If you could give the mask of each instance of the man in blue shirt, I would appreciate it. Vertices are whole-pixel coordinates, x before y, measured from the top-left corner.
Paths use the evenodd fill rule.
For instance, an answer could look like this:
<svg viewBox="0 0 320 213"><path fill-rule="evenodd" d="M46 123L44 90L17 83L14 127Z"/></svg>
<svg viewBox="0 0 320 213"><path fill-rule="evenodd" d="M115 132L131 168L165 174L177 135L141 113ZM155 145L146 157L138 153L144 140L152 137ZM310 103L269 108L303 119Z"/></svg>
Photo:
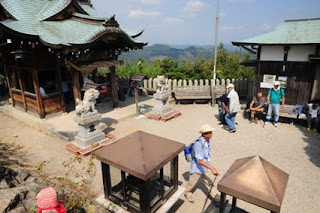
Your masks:
<svg viewBox="0 0 320 213"><path fill-rule="evenodd" d="M279 81L275 81L274 84L274 88L270 89L268 93L267 99L267 103L269 104L265 125L269 124L272 116L272 111L274 114L274 126L277 127L278 127L279 114L280 108L280 104L281 104L283 108L285 101L285 95L284 90L280 88L280 83Z"/></svg>
<svg viewBox="0 0 320 213"><path fill-rule="evenodd" d="M211 153L210 140L212 137L212 132L214 129L210 126L206 124L202 126L200 130L201 136L195 141L193 146L192 151L194 158L192 162L191 161L189 181L186 187L185 197L188 201L192 203L195 201L193 197L192 190L197 183L201 177L209 191L214 183L213 184L214 174L215 176L219 175L218 171L209 163L211 159ZM210 196L211 195L213 199L218 193L216 185L215 185L210 192ZM215 200L217 203L218 205L218 200Z"/></svg>
<svg viewBox="0 0 320 213"><path fill-rule="evenodd" d="M227 111L228 101L228 93L225 94L218 98L218 103L219 117L219 121L220 121L219 125L226 124L225 118L224 118Z"/></svg>

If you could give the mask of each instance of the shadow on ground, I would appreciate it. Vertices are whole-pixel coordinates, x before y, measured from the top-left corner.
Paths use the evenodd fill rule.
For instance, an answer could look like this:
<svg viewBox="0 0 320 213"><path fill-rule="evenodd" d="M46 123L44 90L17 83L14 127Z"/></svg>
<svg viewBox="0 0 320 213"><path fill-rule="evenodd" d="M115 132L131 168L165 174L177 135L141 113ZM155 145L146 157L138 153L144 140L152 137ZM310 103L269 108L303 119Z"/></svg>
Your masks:
<svg viewBox="0 0 320 213"><path fill-rule="evenodd" d="M0 166L8 166L15 165L24 166L20 163L24 161L24 157L21 146L13 145L9 145L2 142L0 138ZM19 154L20 153L22 154Z"/></svg>
<svg viewBox="0 0 320 213"><path fill-rule="evenodd" d="M304 133L304 139L303 139L307 144L307 145L304 149L306 153L309 157L309 160L316 166L320 168L320 132L318 128L318 132L314 131L307 131L304 126L298 125L300 126L296 126L300 131Z"/></svg>

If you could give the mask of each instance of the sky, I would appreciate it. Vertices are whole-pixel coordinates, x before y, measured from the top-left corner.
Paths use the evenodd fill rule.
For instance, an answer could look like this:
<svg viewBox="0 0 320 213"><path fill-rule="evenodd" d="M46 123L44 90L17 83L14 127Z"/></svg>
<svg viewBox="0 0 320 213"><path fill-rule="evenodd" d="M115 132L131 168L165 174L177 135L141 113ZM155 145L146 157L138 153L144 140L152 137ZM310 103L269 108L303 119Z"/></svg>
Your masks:
<svg viewBox="0 0 320 213"><path fill-rule="evenodd" d="M143 34L139 39L150 44L201 45L213 45L216 15L216 0L91 0L92 4L100 15L106 18L115 14L121 28L133 30L141 29L145 30ZM220 0L220 19L219 42L228 43L241 40L272 31L277 25L285 20L292 19L320 18L320 0Z"/></svg>

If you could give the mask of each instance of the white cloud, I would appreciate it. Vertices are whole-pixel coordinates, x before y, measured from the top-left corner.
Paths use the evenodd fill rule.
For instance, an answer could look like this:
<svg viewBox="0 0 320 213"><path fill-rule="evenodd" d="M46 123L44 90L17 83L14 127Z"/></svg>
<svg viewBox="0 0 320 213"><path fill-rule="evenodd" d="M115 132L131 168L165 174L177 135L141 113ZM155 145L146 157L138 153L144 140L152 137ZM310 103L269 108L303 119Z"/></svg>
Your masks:
<svg viewBox="0 0 320 213"><path fill-rule="evenodd" d="M160 3L160 0L141 0L139 1L143 4L156 4Z"/></svg>
<svg viewBox="0 0 320 213"><path fill-rule="evenodd" d="M194 16L204 8L205 4L200 0L189 0L183 10L184 10L184 12L188 13L188 15Z"/></svg>
<svg viewBox="0 0 320 213"><path fill-rule="evenodd" d="M244 26L231 26L225 25L221 27L221 30L224 32L231 32L238 31L244 28L242 27Z"/></svg>
<svg viewBox="0 0 320 213"><path fill-rule="evenodd" d="M260 26L260 29L264 31L269 31L271 28L271 26L267 24L264 24Z"/></svg>
<svg viewBox="0 0 320 213"><path fill-rule="evenodd" d="M184 22L185 21L179 18L173 17L167 17L169 18L165 18L164 21L165 24L183 24Z"/></svg>
<svg viewBox="0 0 320 213"><path fill-rule="evenodd" d="M159 16L161 13L157 11L144 11L140 9L135 9L137 10L131 10L129 13L128 17L131 18L138 18L153 17Z"/></svg>
<svg viewBox="0 0 320 213"><path fill-rule="evenodd" d="M253 3L257 1L255 0L228 0L228 2L235 3Z"/></svg>

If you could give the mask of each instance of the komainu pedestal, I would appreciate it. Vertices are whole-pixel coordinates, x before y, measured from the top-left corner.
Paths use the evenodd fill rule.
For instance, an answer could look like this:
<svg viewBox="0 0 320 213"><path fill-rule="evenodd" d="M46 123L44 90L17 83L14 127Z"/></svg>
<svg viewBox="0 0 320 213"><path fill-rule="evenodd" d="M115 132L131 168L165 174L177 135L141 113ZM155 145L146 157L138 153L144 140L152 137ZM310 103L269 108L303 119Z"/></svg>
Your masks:
<svg viewBox="0 0 320 213"><path fill-rule="evenodd" d="M75 117L74 119L78 124L78 133L75 137L75 143L80 146L85 147L89 146L95 143L105 140L105 133L101 131L100 127L99 129L99 124L102 118L101 114L97 112L84 117Z"/></svg>
<svg viewBox="0 0 320 213"><path fill-rule="evenodd" d="M168 91L165 92L161 93L155 93L154 96L156 103L152 111L152 113L156 115L163 116L167 115L174 112L173 111L172 107L169 104L169 98L171 97L171 93Z"/></svg>
<svg viewBox="0 0 320 213"><path fill-rule="evenodd" d="M105 135L98 126L102 118L101 114L95 109L96 100L99 96L99 91L94 89L90 89L85 92L83 101L77 100L78 105L76 107L76 112L77 116L73 119L78 123L78 133L76 137L74 142L78 145L82 147L87 147L95 143L101 142L105 139Z"/></svg>
<svg viewBox="0 0 320 213"><path fill-rule="evenodd" d="M181 113L177 111L173 110L169 103L169 98L171 97L171 93L172 92L168 91L168 87L166 84L166 80L164 76L158 76L157 81L157 86L158 88L156 93L154 94L154 98L156 102L154 107L152 110L152 112L147 114L147 117L150 119L166 121L170 120L181 115Z"/></svg>

